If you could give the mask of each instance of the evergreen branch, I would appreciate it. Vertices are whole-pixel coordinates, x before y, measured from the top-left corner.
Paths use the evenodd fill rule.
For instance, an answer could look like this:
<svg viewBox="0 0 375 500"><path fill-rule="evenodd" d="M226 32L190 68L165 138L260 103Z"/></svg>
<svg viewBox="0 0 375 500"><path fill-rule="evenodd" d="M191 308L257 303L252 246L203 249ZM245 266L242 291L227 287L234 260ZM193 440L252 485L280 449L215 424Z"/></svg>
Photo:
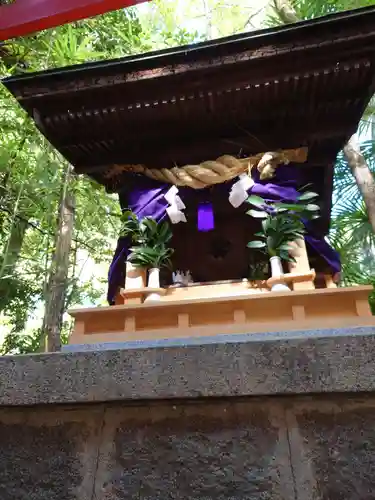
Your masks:
<svg viewBox="0 0 375 500"><path fill-rule="evenodd" d="M36 224L28 220L22 216L16 213L15 217L20 220L22 221L30 227L36 230L42 234L46 236L54 236L54 232L52 231L47 231L42 229ZM73 238L73 242L82 246L93 252L94 252L98 251L93 247L89 245L85 242L81 240ZM0 211L6 212L7 214L12 215L12 212L4 206L0 205Z"/></svg>

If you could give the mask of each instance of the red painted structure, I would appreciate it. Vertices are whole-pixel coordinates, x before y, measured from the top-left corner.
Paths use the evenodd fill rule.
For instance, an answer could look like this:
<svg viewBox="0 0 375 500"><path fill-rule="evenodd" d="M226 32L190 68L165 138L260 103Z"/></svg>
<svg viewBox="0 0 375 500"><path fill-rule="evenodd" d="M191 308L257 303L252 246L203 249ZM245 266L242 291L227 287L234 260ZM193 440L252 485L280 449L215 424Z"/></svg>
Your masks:
<svg viewBox="0 0 375 500"><path fill-rule="evenodd" d="M148 0L16 0L14 3L6 5L0 6L0 41L22 36L82 19L95 16L103 13L141 3Z"/></svg>

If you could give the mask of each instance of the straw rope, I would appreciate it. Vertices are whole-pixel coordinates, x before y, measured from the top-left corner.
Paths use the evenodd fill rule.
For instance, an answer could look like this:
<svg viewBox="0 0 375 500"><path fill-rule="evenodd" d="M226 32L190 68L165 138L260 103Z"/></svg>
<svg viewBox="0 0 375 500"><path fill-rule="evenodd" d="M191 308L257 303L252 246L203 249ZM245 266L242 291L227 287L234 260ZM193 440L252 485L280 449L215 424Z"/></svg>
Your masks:
<svg viewBox="0 0 375 500"><path fill-rule="evenodd" d="M161 169L149 168L143 165L114 165L105 177L109 179L125 172L139 173L158 181L171 184L178 186L186 186L195 189L201 189L231 180L241 174L247 172L250 176L252 168L256 167L260 173L261 180L272 178L278 165L291 162L302 163L307 160L307 148L300 148L296 149L284 150L276 152L261 153L241 160L230 155L224 155L214 161L205 161L198 165L188 165L181 167L174 167L170 169L164 168Z"/></svg>

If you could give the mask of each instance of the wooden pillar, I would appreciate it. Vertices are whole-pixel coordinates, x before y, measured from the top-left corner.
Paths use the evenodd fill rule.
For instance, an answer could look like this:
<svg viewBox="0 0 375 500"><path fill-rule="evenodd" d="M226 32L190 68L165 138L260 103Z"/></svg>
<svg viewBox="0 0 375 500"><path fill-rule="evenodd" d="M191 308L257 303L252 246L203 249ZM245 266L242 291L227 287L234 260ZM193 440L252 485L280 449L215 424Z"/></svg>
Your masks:
<svg viewBox="0 0 375 500"><path fill-rule="evenodd" d="M115 298L115 303L116 307L118 305L124 305L125 301L121 294L122 293L118 293Z"/></svg>
<svg viewBox="0 0 375 500"><path fill-rule="evenodd" d="M358 316L363 317L370 317L373 315L372 314L369 303L367 299L357 299L356 302L356 311Z"/></svg>
<svg viewBox="0 0 375 500"><path fill-rule="evenodd" d="M124 331L126 332L130 332L132 333L136 331L136 320L134 315L130 314L129 315L127 314L125 318L124 325Z"/></svg>
<svg viewBox="0 0 375 500"><path fill-rule="evenodd" d="M82 320L76 320L78 319L74 320L74 327L73 334L76 335L83 335L86 333L85 330L85 322Z"/></svg>
<svg viewBox="0 0 375 500"><path fill-rule="evenodd" d="M305 243L305 239L300 239L290 244L290 255L295 258L295 262L289 263L289 269L290 273L301 274L305 274L310 272L310 266ZM295 283L293 283L293 290L302 290L315 289L314 283L312 279L309 280Z"/></svg>
<svg viewBox="0 0 375 500"><path fill-rule="evenodd" d="M185 329L190 327L190 318L189 314L184 312L185 313L179 313L178 316L178 327L182 329Z"/></svg>
<svg viewBox="0 0 375 500"><path fill-rule="evenodd" d="M337 286L334 282L332 277L333 276L329 274L325 274L324 276L326 287L327 288L337 288Z"/></svg>
<svg viewBox="0 0 375 500"><path fill-rule="evenodd" d="M304 321L306 318L306 314L304 305L293 305L292 308L292 312L293 320L296 321Z"/></svg>
<svg viewBox="0 0 375 500"><path fill-rule="evenodd" d="M234 323L241 324L245 324L247 320L246 318L246 314L245 310L241 309L235 309L233 315Z"/></svg>

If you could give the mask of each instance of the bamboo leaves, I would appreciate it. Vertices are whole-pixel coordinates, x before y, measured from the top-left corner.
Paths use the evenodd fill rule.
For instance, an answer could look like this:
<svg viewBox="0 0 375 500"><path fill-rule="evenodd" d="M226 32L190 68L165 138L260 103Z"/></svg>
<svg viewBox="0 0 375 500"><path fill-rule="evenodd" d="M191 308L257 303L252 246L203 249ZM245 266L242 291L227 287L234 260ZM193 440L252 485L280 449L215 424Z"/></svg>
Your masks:
<svg viewBox="0 0 375 500"><path fill-rule="evenodd" d="M39 345L44 303L50 293L46 279L56 247L53 243L57 227L57 212L61 187L62 173L68 164L54 150L38 131L12 97L0 85L0 269L4 267L0 281L0 308L3 312L5 325L1 324L0 344L6 334L3 353L18 353L36 349ZM38 70L96 59L114 57L143 50L141 25L135 15L122 10L93 19L39 33L34 36L15 40L8 44L14 64L5 66L0 59L0 76L8 76L17 72ZM104 303L107 273L121 223L117 197L106 194L102 188L82 178L72 177L70 187L76 200L76 214L71 248L68 257L68 275L66 283L63 311L77 304ZM70 326L64 314L61 332L62 337L66 336Z"/></svg>

